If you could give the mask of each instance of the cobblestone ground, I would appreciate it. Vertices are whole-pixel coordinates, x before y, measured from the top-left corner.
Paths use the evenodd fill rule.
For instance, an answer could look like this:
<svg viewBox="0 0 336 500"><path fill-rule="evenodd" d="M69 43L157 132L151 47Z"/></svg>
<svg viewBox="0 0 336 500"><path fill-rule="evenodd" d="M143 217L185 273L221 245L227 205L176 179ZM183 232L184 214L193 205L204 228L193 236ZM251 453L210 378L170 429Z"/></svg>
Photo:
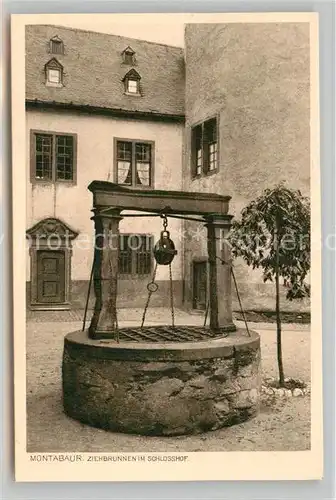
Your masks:
<svg viewBox="0 0 336 500"><path fill-rule="evenodd" d="M275 402L264 402L259 415L255 418L245 423L200 435L164 438L136 436L112 433L86 426L65 416L62 407L61 380L61 365L64 335L72 331L80 329L84 311L70 311L53 315L49 313L31 313L28 320L26 341L27 349L27 451L32 452L140 452L159 451L163 452L194 451L282 451L310 449L310 397L285 399L279 399ZM283 335L283 351L286 376L303 379L307 382L310 380L310 333L308 325L293 325L285 324ZM250 328L261 334L263 377L273 377L277 376L275 324L249 324ZM134 309L120 310L119 321L121 325L130 326L139 325L142 311ZM159 308L149 311L148 324L163 323L169 324L170 314L168 310ZM176 312L176 324L202 325L203 319L199 314L189 315L181 311ZM239 321L236 326L244 326Z"/></svg>

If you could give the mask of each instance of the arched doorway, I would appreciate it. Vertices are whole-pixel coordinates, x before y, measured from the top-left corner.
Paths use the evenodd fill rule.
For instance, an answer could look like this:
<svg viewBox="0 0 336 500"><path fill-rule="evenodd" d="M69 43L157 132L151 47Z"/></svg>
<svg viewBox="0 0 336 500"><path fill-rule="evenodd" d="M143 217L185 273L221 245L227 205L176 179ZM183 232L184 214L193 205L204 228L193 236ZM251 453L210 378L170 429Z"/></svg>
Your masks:
<svg viewBox="0 0 336 500"><path fill-rule="evenodd" d="M51 310L70 309L71 258L72 252L72 241L79 234L61 220L54 218L48 218L39 222L25 232L29 242L30 249L31 269L30 298L30 308L36 310Z"/></svg>

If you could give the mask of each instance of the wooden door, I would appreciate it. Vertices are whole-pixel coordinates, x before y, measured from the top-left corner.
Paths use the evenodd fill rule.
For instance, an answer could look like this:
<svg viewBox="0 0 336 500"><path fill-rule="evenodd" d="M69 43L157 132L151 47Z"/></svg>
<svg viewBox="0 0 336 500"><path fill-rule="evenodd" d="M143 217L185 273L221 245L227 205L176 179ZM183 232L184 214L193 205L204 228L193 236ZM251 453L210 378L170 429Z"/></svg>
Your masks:
<svg viewBox="0 0 336 500"><path fill-rule="evenodd" d="M193 308L198 309L205 310L207 301L207 261L201 261L199 262L193 262Z"/></svg>
<svg viewBox="0 0 336 500"><path fill-rule="evenodd" d="M39 303L48 304L54 304L63 303L65 300L65 256L63 251L54 251L49 250L45 251L37 251L37 299Z"/></svg>

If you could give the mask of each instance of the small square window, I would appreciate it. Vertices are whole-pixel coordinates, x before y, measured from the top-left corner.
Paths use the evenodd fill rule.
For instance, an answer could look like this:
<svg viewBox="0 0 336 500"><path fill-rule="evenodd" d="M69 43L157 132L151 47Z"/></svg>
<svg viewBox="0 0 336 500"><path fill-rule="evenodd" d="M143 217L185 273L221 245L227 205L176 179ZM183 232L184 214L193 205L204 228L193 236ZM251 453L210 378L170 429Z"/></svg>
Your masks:
<svg viewBox="0 0 336 500"><path fill-rule="evenodd" d="M49 61L46 64L44 70L45 68L45 84L48 86L58 87L62 87L63 85L63 66L58 62L56 58L54 58Z"/></svg>
<svg viewBox="0 0 336 500"><path fill-rule="evenodd" d="M122 56L124 64L128 65L132 65L135 64L135 53L133 49L129 46L122 52Z"/></svg>
<svg viewBox="0 0 336 500"><path fill-rule="evenodd" d="M62 40L61 40L57 35L50 39L49 45L49 49L50 53L55 54L64 54L64 45Z"/></svg>
<svg viewBox="0 0 336 500"><path fill-rule="evenodd" d="M54 54L63 54L64 50L63 47L63 43L60 41L52 40L51 43L51 53Z"/></svg>
<svg viewBox="0 0 336 500"><path fill-rule="evenodd" d="M48 74L48 82L51 83L60 84L61 82L61 71L58 69L48 69L47 76Z"/></svg>
<svg viewBox="0 0 336 500"><path fill-rule="evenodd" d="M132 53L129 53L127 51L124 55L124 60L125 64L132 65L134 61L134 57Z"/></svg>
<svg viewBox="0 0 336 500"><path fill-rule="evenodd" d="M135 94L139 92L139 83L137 80L133 80L129 79L127 81L127 92L131 93L135 93Z"/></svg>

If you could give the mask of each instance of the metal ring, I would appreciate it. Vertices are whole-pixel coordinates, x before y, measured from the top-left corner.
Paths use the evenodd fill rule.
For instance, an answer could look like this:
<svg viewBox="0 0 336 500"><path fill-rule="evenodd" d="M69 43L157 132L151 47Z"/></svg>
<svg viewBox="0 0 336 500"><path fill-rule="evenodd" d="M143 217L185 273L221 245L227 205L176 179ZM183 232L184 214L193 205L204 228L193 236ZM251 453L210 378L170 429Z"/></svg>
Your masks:
<svg viewBox="0 0 336 500"><path fill-rule="evenodd" d="M158 286L155 282L151 282L147 284L147 290L152 293L156 292L158 290Z"/></svg>

